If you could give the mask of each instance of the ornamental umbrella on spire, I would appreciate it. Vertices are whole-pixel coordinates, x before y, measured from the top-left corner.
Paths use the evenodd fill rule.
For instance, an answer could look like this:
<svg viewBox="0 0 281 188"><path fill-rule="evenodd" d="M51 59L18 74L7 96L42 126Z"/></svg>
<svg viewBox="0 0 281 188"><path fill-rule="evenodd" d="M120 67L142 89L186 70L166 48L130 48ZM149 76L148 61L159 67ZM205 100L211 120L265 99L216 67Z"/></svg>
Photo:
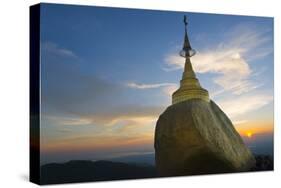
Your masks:
<svg viewBox="0 0 281 188"><path fill-rule="evenodd" d="M187 24L188 24L186 15L184 15L184 20L185 30L184 43L183 48L180 52L180 56L185 57L191 57L195 55L196 53L197 52L193 49L192 49L188 38L187 31Z"/></svg>

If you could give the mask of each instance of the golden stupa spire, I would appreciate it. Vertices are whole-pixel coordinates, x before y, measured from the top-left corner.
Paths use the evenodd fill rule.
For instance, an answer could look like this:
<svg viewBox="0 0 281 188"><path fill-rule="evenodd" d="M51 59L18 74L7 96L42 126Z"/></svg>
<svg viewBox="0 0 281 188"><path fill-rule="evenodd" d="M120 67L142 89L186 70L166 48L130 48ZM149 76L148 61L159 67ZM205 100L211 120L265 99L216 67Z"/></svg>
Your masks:
<svg viewBox="0 0 281 188"><path fill-rule="evenodd" d="M201 99L205 101L209 102L209 96L208 91L201 87L201 86L198 80L194 71L193 70L190 58L196 54L196 50L192 49L188 38L187 31L187 19L185 15L184 17L185 33L184 39L184 43L183 48L180 52L180 56L184 57L185 59L185 64L184 71L182 76L182 80L180 82L180 88L172 94L172 104L174 104L185 101L191 99Z"/></svg>

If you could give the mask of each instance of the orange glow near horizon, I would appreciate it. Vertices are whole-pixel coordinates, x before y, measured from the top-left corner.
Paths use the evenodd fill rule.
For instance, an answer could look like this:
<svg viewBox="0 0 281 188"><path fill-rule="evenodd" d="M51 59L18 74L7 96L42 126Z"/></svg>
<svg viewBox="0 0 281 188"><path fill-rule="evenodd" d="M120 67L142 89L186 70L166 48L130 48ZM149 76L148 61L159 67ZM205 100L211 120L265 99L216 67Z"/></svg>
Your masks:
<svg viewBox="0 0 281 188"><path fill-rule="evenodd" d="M248 122L244 123L236 125L235 126L236 129L240 135L245 137L252 138L254 135L259 134L264 134L273 133L273 123L271 122Z"/></svg>
<svg viewBox="0 0 281 188"><path fill-rule="evenodd" d="M65 140L59 140L55 142L52 141L50 142L41 143L41 152L64 152L71 151L75 152L91 150L109 150L118 148L120 149L134 146L135 147L140 147L140 146L153 144L153 135L149 135L143 134L140 136L133 137L111 136L113 137L95 138L96 137L82 139L76 138L72 138Z"/></svg>
<svg viewBox="0 0 281 188"><path fill-rule="evenodd" d="M41 152L67 152L71 151L76 152L82 151L97 150L104 150L102 151L116 149L118 148L121 149L133 147L140 147L144 146L153 145L154 139L154 134L149 132L143 133L139 132L139 133L129 136L128 135L114 134L105 136L101 136L94 137L96 136L89 137L80 135L80 137L74 137L56 140L44 140L46 141L41 140ZM243 137L250 138L254 138L258 134L268 134L273 133L273 123L269 122L248 122L235 125L235 128L239 134Z"/></svg>

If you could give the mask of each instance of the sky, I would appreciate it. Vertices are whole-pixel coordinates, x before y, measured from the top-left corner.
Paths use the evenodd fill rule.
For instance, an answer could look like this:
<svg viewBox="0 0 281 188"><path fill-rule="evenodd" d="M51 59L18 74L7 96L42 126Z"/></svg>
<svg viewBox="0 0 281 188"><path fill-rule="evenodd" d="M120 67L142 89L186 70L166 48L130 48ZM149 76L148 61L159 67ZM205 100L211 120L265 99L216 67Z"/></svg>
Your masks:
<svg viewBox="0 0 281 188"><path fill-rule="evenodd" d="M83 159L96 160L131 155L154 153L153 144L155 124L159 116L171 103L171 94L178 88L184 65L184 59L177 54L182 48L184 35L183 14L188 16L188 32L190 43L197 53L191 60L195 71L202 87L209 91L210 98L218 104L231 120L237 130L250 148L254 148L265 139L268 144L264 147L272 147L273 141L273 67L273 18L265 17L257 17L163 11L82 6L44 4L41 8L41 39L40 43L41 59L41 163L67 161L73 159Z"/></svg>

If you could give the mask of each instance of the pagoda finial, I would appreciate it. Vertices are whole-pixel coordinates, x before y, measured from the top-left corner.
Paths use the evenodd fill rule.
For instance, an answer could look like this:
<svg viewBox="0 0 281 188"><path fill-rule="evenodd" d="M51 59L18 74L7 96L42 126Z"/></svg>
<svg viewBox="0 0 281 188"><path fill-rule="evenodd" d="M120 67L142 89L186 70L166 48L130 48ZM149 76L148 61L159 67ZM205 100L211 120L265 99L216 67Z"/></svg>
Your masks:
<svg viewBox="0 0 281 188"><path fill-rule="evenodd" d="M188 24L186 15L185 17L184 15L184 19L183 21L185 26L185 30L184 43L182 50L180 52L180 56L185 57L185 63L184 70L181 81L180 82L180 88L173 93L172 98L172 104L174 104L188 100L193 99L200 99L209 102L209 96L208 91L201 87L201 86L198 79L197 80L196 75L193 70L192 65L190 59L196 52L192 49L188 38L187 31L187 24Z"/></svg>
<svg viewBox="0 0 281 188"><path fill-rule="evenodd" d="M186 15L184 15L184 19L183 21L185 26L185 30L184 43L182 50L180 52L180 56L185 57L185 58L194 56L196 53L197 52L193 49L192 49L188 38L187 31L187 24L188 24Z"/></svg>
<svg viewBox="0 0 281 188"><path fill-rule="evenodd" d="M184 15L184 20L185 28L187 25L188 24L186 15Z"/></svg>

